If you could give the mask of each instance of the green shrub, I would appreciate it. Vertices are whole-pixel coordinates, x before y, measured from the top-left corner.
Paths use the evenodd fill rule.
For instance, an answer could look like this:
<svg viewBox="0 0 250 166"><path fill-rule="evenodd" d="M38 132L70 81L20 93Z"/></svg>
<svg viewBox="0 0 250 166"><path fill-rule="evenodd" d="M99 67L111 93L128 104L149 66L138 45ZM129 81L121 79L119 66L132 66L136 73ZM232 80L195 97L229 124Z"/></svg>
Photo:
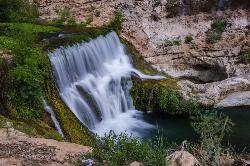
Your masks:
<svg viewBox="0 0 250 166"><path fill-rule="evenodd" d="M101 14L100 10L96 10L95 13L95 15L96 17L100 17L100 13Z"/></svg>
<svg viewBox="0 0 250 166"><path fill-rule="evenodd" d="M38 25L22 23L5 23L0 25L1 29L5 31L4 35L0 36L0 45L1 47L9 49L13 55L13 65L9 70L6 77L8 83L4 90L5 95L11 108L9 108L10 112L16 112L20 118L29 119L40 118L42 114L42 104L41 99L44 83L48 76L48 71L50 64L46 54L44 54L41 48L36 44L37 36L38 32L48 32L58 30L58 28L42 26Z"/></svg>
<svg viewBox="0 0 250 166"><path fill-rule="evenodd" d="M64 7L58 11L58 14L59 18L53 22L57 23L55 24L64 24L71 25L75 25L77 24L76 21L69 8L65 7Z"/></svg>
<svg viewBox="0 0 250 166"><path fill-rule="evenodd" d="M112 30L117 32L118 34L122 29L122 24L124 20L124 16L122 12L122 11L119 10L115 12L115 17L106 25L105 26L106 29Z"/></svg>
<svg viewBox="0 0 250 166"><path fill-rule="evenodd" d="M195 131L200 137L200 142L198 150L198 152L200 156L203 163L203 164L214 165L218 165L219 163L219 159L223 151L223 147L222 147L221 143L225 135L226 134L230 132L233 125L231 119L223 114L219 114L215 110L215 112L202 113L195 115L197 116L192 117L193 121L191 124Z"/></svg>
<svg viewBox="0 0 250 166"><path fill-rule="evenodd" d="M167 46L173 46L177 45L177 46L181 45L181 40L165 40L165 41L164 45Z"/></svg>
<svg viewBox="0 0 250 166"><path fill-rule="evenodd" d="M213 22L211 26L211 27L214 32L221 33L225 30L227 22L226 24L226 21L220 20Z"/></svg>
<svg viewBox="0 0 250 166"><path fill-rule="evenodd" d="M226 21L224 21L218 20L220 21L216 21L212 23L211 28L211 29L207 31L207 33L206 42L211 44L215 43L219 40L221 39L222 33L223 33L225 29L227 24Z"/></svg>
<svg viewBox="0 0 250 166"><path fill-rule="evenodd" d="M192 42L193 40L193 38L191 34L190 34L186 36L185 39L185 43L188 44Z"/></svg>
<svg viewBox="0 0 250 166"><path fill-rule="evenodd" d="M243 54L243 56L245 63L249 64L250 62L250 48L249 48L245 50Z"/></svg>
<svg viewBox="0 0 250 166"><path fill-rule="evenodd" d="M29 1L30 0L0 0L0 22L34 22L38 16L38 14L36 6L34 4L30 4Z"/></svg>
<svg viewBox="0 0 250 166"><path fill-rule="evenodd" d="M110 166L126 166L134 161L138 161L143 163L143 165L148 166L154 166L156 165L161 166L165 166L165 158L167 154L167 150L174 145L168 144L166 140L161 136L157 137L152 140L142 140L142 141L135 137L129 136L125 133L118 135L114 134L114 132L110 132L110 133L106 135L102 138L98 138L99 143L94 146L93 152L84 157L91 158L97 160L97 162L101 164L104 161L108 162L106 164Z"/></svg>
<svg viewBox="0 0 250 166"><path fill-rule="evenodd" d="M93 16L87 16L85 21L86 25L92 24L90 23L93 22Z"/></svg>

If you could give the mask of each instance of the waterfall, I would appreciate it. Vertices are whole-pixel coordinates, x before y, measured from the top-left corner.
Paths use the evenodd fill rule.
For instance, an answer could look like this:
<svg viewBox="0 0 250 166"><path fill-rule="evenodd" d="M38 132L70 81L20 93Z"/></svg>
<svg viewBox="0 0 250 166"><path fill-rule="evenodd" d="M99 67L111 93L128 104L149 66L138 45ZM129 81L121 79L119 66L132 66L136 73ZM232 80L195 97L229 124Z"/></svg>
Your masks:
<svg viewBox="0 0 250 166"><path fill-rule="evenodd" d="M129 92L130 88L132 87L131 74L135 75L143 79L162 79L165 77L159 76L148 76L133 68L124 46L119 39L115 32L111 32L105 36L101 36L89 42L83 42L70 47L61 47L48 54L54 70L54 74L61 98L75 115L84 125L97 134L102 135L110 130L117 132L122 132L127 131L132 133L139 128L148 128L153 127L141 119L141 113L135 111Z"/></svg>
<svg viewBox="0 0 250 166"><path fill-rule="evenodd" d="M64 137L64 135L59 123L53 110L47 103L43 98L44 108L44 110L48 113L49 113L51 117L51 121L52 120L54 124L56 129L61 136Z"/></svg>

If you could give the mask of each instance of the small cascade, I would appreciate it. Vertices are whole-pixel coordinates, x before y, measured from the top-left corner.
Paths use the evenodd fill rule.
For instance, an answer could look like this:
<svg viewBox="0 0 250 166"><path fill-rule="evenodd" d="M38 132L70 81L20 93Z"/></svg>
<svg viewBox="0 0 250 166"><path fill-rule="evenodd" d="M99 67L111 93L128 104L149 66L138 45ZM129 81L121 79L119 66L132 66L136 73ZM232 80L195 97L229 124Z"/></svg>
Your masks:
<svg viewBox="0 0 250 166"><path fill-rule="evenodd" d="M89 42L85 42L69 47L62 47L57 49L49 54L50 59L54 70L54 74L59 90L61 97L70 109L83 124L91 130L101 135L112 130L119 132L127 131L132 133L139 128L141 129L153 127L141 120L141 113L135 110L129 92L132 86L131 75L134 75L142 79L162 79L165 77L159 76L148 76L133 68L124 46L119 39L115 32L111 32L105 36L101 36Z"/></svg>
<svg viewBox="0 0 250 166"><path fill-rule="evenodd" d="M47 103L44 99L43 101L44 105L44 110L48 113L49 113L54 124L56 129L61 136L64 137L64 135L59 123L53 110Z"/></svg>

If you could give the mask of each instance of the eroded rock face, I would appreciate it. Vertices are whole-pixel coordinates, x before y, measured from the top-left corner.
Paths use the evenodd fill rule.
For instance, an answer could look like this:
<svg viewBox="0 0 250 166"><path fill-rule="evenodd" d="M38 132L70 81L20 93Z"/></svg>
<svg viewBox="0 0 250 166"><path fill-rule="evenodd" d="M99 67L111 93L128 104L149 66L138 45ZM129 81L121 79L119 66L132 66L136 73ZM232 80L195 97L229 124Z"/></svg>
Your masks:
<svg viewBox="0 0 250 166"><path fill-rule="evenodd" d="M246 26L249 24L250 14L249 10L243 10L239 9L233 11L229 10L210 13L204 13L188 16L185 15L172 18L166 18L162 9L157 10L159 19L157 22L150 17L150 9L142 12L139 16L132 8L130 13L126 13L129 20L124 23L124 28L123 37L130 41L141 53L146 61L150 63L154 68L167 74L175 78L187 78L195 81L181 80L178 84L180 85L182 93L185 99L191 99L209 105L215 105L232 93L244 91L248 91L250 86L249 78L250 70L250 66L242 63L242 51L249 47L249 30ZM224 20L227 22L227 26L220 40L213 44L206 43L207 32L211 27L212 22L217 19ZM166 45L166 41L172 41L179 40L182 44L172 46ZM188 44L184 43L186 36L191 35L194 40ZM233 101L234 105L250 105L248 102Z"/></svg>
<svg viewBox="0 0 250 166"><path fill-rule="evenodd" d="M240 4L233 0L225 0L203 1L197 0L189 1L185 0L181 1L162 0L156 1L144 0L146 1L137 0L119 1L105 0L96 1L78 0L71 1L67 0L57 0L53 1L45 0L40 0L39 2L41 17L45 19L52 19L57 17L56 11L64 6L69 7L79 23L89 15L94 16L94 21L90 24L97 26L109 21L113 16L113 12L118 8L123 10L125 16L125 20L123 24L123 31L121 36L133 44L143 57L148 62L156 69L165 73L175 78L182 78L179 83L183 96L187 99L194 99L199 102L210 105L215 105L232 93L250 90L249 82L250 66L243 63L241 54L245 49L250 47L250 35L249 28L250 12L246 0ZM223 20L227 22L227 26L220 40L213 44L208 44L206 40L207 38L207 31L211 29L211 25L214 20ZM178 40L181 44L170 46L165 42L174 40ZM193 41L189 43L184 43L185 39L187 35L192 35ZM95 16L96 10L100 10L100 16ZM194 81L183 81L184 77ZM226 8L229 6L234 7L234 10ZM176 8L176 12L171 10ZM172 4L171 8L167 7ZM250 103L243 103L245 104L250 105ZM240 5L242 9L238 8Z"/></svg>

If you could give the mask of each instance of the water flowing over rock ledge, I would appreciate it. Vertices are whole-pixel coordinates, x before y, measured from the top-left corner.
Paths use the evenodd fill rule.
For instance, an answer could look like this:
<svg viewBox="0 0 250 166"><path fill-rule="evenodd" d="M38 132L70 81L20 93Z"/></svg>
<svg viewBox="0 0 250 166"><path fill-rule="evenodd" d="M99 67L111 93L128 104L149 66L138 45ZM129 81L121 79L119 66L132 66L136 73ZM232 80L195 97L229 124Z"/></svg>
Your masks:
<svg viewBox="0 0 250 166"><path fill-rule="evenodd" d="M249 80L246 81L250 72L249 65L242 63L242 52L250 46L249 26L249 21L250 13L248 8L241 8L242 4L248 5L248 1L213 1L217 4L209 5L210 1L190 1L196 5L185 3L177 3L177 8L167 8L172 5L165 0L161 0L156 2L146 1L85 1L81 3L77 0L71 1L68 5L66 0L59 0L52 2L40 0L39 2L40 6L41 18L50 20L57 17L56 9L69 5L73 6L72 10L73 16L76 13L81 13L76 16L76 20L80 22L85 19L89 15L94 15L93 19L92 26L100 26L112 18L113 13L117 8L122 9L125 19L123 25L123 30L120 35L134 46L138 50L142 57L156 69L178 79L187 79L192 81L185 81L181 80L178 84L182 87L182 94L185 99L194 99L204 104L213 105L224 99L228 94L240 91L245 91L249 90ZM222 35L221 39L214 44L208 44L206 41L208 31L211 29L211 24L216 20L222 20L226 21L226 27ZM171 46L166 45L166 41L173 41L175 40L181 43ZM187 35L191 35L194 40L189 43L184 42ZM201 90L198 92L190 90L194 89L206 89L209 85L210 93ZM220 93L213 99L212 91ZM100 16L94 16L97 9L100 13ZM211 66L205 69L201 66ZM237 79L237 87L234 86ZM226 83L226 86L219 86ZM194 7L199 6L199 9ZM249 105L250 103L244 103Z"/></svg>

